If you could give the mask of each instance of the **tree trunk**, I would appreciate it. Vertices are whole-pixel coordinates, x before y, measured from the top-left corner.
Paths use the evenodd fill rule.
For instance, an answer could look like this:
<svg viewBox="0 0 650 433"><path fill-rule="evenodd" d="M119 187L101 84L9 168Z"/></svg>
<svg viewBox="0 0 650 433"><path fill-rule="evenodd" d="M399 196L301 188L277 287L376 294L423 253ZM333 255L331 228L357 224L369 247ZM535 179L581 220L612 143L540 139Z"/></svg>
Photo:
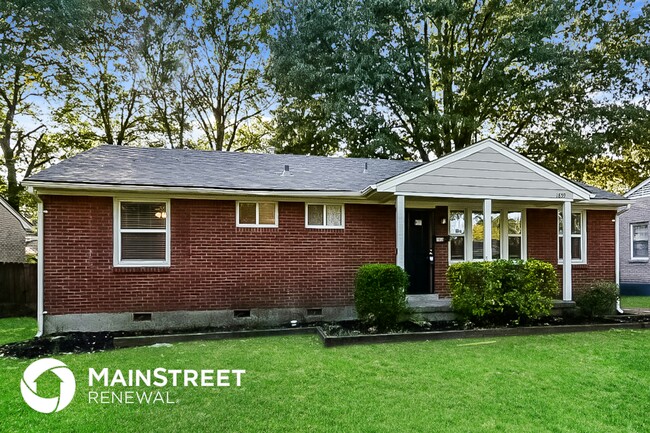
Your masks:
<svg viewBox="0 0 650 433"><path fill-rule="evenodd" d="M14 152L11 146L11 140L12 126L15 115L15 107L9 106L3 126L2 135L0 139L0 147L2 150L6 168L7 170L7 201L14 209L18 211L20 207L20 196L21 188L17 180L16 164Z"/></svg>

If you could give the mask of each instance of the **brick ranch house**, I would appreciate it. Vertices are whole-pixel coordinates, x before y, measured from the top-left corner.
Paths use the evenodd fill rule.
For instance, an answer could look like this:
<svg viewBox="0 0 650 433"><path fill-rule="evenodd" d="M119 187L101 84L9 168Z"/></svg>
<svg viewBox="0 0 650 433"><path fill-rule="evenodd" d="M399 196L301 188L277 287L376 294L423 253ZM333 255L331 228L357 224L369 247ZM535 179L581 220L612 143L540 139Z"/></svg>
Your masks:
<svg viewBox="0 0 650 433"><path fill-rule="evenodd" d="M43 171L24 182L39 199L40 270L39 289L39 332L189 328L255 321L265 323L353 318L353 276L360 265L373 262L398 263L411 275L410 296L450 297L445 274L450 263L467 260L491 260L497 258L541 259L556 264L564 301L572 300L572 290L594 280L617 280L616 208L628 202L622 197L562 178L490 139L428 163L386 160L214 152L102 146L83 153ZM563 242L562 215L570 215L570 242Z"/></svg>

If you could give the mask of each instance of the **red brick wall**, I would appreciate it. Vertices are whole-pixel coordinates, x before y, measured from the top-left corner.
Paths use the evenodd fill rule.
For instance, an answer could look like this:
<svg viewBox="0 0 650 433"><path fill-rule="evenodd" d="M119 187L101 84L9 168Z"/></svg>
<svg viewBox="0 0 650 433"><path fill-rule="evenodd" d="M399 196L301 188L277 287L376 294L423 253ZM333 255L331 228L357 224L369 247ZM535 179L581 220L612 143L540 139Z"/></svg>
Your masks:
<svg viewBox="0 0 650 433"><path fill-rule="evenodd" d="M435 244L434 285L434 292L442 298L450 296L449 287L446 274L449 263L448 243L436 243ZM444 224L441 224L441 218L447 219L448 215L448 207L437 207L435 211L434 232L434 242L435 240L435 236L448 236L448 223Z"/></svg>
<svg viewBox="0 0 650 433"><path fill-rule="evenodd" d="M340 306L353 304L353 282L356 269L362 264L373 262L395 263L395 209L391 206L349 204L345 206L345 230L317 230L304 228L304 203L279 203L279 228L235 228L235 201L189 200L171 200L171 268L135 269L113 268L113 200L109 197L85 197L43 196L44 208L48 211L44 218L45 310L50 314L142 311L153 311Z"/></svg>
<svg viewBox="0 0 650 433"><path fill-rule="evenodd" d="M574 264L572 268L573 290L578 291L586 285L594 281L601 280L615 281L615 226L614 221L616 210L587 210L587 264ZM562 266L558 265L557 211L553 209L527 209L527 222L528 244L527 249L528 257L548 261L554 264L558 272L560 287L562 283Z"/></svg>

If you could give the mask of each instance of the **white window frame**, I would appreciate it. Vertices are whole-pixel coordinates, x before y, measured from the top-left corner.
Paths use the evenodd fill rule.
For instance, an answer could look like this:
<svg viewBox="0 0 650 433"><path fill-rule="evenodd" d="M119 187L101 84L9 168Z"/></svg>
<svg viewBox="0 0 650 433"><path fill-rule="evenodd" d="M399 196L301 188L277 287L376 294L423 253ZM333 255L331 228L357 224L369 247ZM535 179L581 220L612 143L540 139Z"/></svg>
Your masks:
<svg viewBox="0 0 650 433"><path fill-rule="evenodd" d="M526 212L525 208L502 206L492 208L492 213L500 212L500 225L501 229L500 238L500 256L508 260L508 251L509 247L508 240L509 234L508 230L503 230L507 225L507 214L510 212L521 212L521 222L522 226L521 233L521 260L527 260L527 241ZM482 209L478 209L474 206L448 206L448 213L447 217L448 225L448 232L449 236L460 236L449 233L450 227L450 215L452 211L464 211L465 217L465 260L452 260L451 255L451 248L448 248L448 263L459 263L469 261L483 261L483 258L473 259L473 245L472 212L484 213ZM497 258L492 259L497 261Z"/></svg>
<svg viewBox="0 0 650 433"><path fill-rule="evenodd" d="M264 200L260 201L245 200L243 201L236 201L236 227L247 228L275 228L279 227L279 207L278 202L274 201L268 201ZM240 204L256 204L256 223L252 224L244 224L239 222L240 208ZM275 224L259 224L259 205L263 203L264 204L273 204L275 209Z"/></svg>
<svg viewBox="0 0 650 433"><path fill-rule="evenodd" d="M113 217L114 249L114 254L113 267L169 267L171 263L171 250L170 246L171 242L171 208L169 199L137 198L119 198L115 197L113 203L114 213ZM146 233L160 233L165 232L166 236L165 253L165 260L133 260L129 259L125 260L121 260L121 232ZM166 209L166 225L165 229L121 229L121 202L144 203L165 203Z"/></svg>
<svg viewBox="0 0 650 433"><path fill-rule="evenodd" d="M305 228L314 229L345 229L345 204L341 203L323 203L305 202ZM309 206L323 206L323 215L324 225L309 225ZM341 225L336 226L327 224L327 206L341 206Z"/></svg>
<svg viewBox="0 0 650 433"><path fill-rule="evenodd" d="M644 222L640 222L630 223L630 261L637 262L648 262L650 258L649 256L641 257L635 257L634 254L633 240L634 226L646 226L647 230L650 230L650 225L648 221ZM650 238L648 241L650 247ZM650 256L650 251L649 254Z"/></svg>
<svg viewBox="0 0 650 433"><path fill-rule="evenodd" d="M460 263L466 261L468 248L467 245L468 231L468 227L467 208L458 206L459 207L453 207L449 206L448 209L447 222L448 230L448 234L450 238L448 245L448 263ZM457 234L451 233L451 212L463 212L465 225L463 234ZM461 238L461 236L464 240L464 259L460 260L451 258L451 237ZM471 220L469 223L470 230L471 232ZM472 238L471 233L468 237ZM470 214L471 216L471 209Z"/></svg>
<svg viewBox="0 0 650 433"><path fill-rule="evenodd" d="M581 259L571 259L572 264L587 264L587 214L586 210L577 210L573 209L571 214L580 214L581 224L581 231L580 235L577 235L570 233L571 238L580 236L581 242ZM557 218L557 250L558 264L563 264L564 262L560 255L561 251L560 238L565 236L560 234L560 215L563 211L558 209ZM569 232L571 232L571 227L569 227Z"/></svg>
<svg viewBox="0 0 650 433"><path fill-rule="evenodd" d="M520 237L521 255L521 260L527 260L527 256L526 227L526 213L525 209L514 209L506 208L501 210L501 256L508 260L509 260L509 237ZM521 215L521 234L510 234L509 231L508 218L508 214L513 212L519 212ZM504 235L503 231L504 223L506 228Z"/></svg>

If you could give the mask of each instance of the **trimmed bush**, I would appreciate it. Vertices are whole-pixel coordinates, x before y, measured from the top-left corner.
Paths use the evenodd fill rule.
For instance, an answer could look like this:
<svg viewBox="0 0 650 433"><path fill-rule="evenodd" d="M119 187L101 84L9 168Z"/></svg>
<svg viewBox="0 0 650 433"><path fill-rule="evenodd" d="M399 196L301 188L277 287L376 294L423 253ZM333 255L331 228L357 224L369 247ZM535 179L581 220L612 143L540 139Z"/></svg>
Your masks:
<svg viewBox="0 0 650 433"><path fill-rule="evenodd" d="M522 323L550 315L553 299L559 292L557 276L552 264L537 260L497 260L489 262L466 262L450 265L447 274L452 295L452 309L463 318L479 324L501 324L513 322Z"/></svg>
<svg viewBox="0 0 650 433"><path fill-rule="evenodd" d="M575 298L576 305L582 314L588 317L594 317L615 314L616 303L619 295L619 288L614 282L604 281L599 281L592 284L577 291Z"/></svg>
<svg viewBox="0 0 650 433"><path fill-rule="evenodd" d="M360 267L357 273L355 283L355 306L360 319L370 325L377 327L379 331L385 331L393 328L408 311L406 300L406 291L409 281L408 274L401 268L395 265L387 264L368 264Z"/></svg>

